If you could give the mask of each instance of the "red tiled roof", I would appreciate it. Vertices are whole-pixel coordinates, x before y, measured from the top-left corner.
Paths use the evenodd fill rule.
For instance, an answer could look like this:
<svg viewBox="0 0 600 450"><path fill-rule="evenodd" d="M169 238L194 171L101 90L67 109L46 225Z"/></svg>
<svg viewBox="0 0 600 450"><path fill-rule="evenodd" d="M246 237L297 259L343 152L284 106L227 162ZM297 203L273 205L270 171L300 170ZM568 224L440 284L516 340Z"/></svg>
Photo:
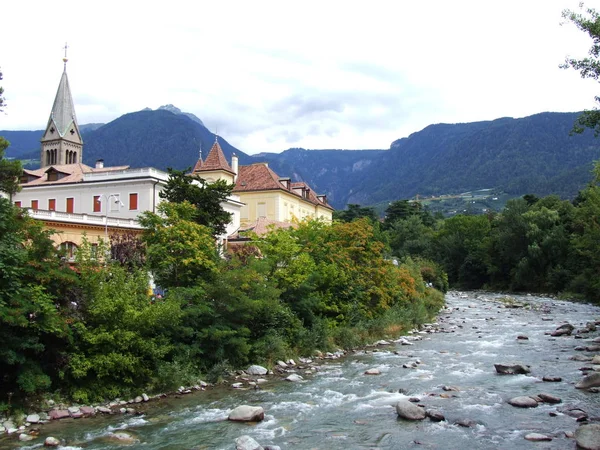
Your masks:
<svg viewBox="0 0 600 450"><path fill-rule="evenodd" d="M234 187L234 192L256 191L264 190L283 189L283 185L279 181L279 176L264 163L259 163L248 166L240 166L235 188Z"/></svg>
<svg viewBox="0 0 600 450"><path fill-rule="evenodd" d="M105 172L125 170L129 168L129 166L123 166L105 167L97 169L81 163L75 163L77 164L54 165L33 170L24 170L25 174L36 177L36 179L22 185L31 186L54 184L72 183L81 182L85 173L100 172ZM55 181L48 181L48 172L53 171L54 170L66 175Z"/></svg>
<svg viewBox="0 0 600 450"><path fill-rule="evenodd" d="M218 142L216 140L204 162L200 159L199 159L194 168L194 173L199 172L206 172L210 171L221 170L226 171L233 174L234 173L227 160Z"/></svg>
<svg viewBox="0 0 600 450"><path fill-rule="evenodd" d="M297 182L291 183L289 189L279 181L280 177L264 163L258 163L247 166L240 166L235 187L233 192L242 192L272 190L281 190L302 198L302 195L294 191L294 187L299 188L309 189L309 193L308 198L303 199L315 205L323 206L329 209L333 209L330 205L318 199L313 190L304 182Z"/></svg>

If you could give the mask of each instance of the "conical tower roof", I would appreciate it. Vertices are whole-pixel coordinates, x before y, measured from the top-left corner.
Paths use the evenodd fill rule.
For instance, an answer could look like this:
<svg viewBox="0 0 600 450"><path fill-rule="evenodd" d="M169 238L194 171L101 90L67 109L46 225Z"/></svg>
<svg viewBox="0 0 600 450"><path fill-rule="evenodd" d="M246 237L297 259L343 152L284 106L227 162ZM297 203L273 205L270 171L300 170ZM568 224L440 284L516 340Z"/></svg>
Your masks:
<svg viewBox="0 0 600 450"><path fill-rule="evenodd" d="M217 138L204 162L200 158L194 168L194 173L202 172L223 171L235 174L228 162L218 142Z"/></svg>
<svg viewBox="0 0 600 450"><path fill-rule="evenodd" d="M65 134L73 122L78 128L76 119L75 110L70 88L65 65L53 105L49 120L49 122L53 122L56 129L61 137L65 136Z"/></svg>

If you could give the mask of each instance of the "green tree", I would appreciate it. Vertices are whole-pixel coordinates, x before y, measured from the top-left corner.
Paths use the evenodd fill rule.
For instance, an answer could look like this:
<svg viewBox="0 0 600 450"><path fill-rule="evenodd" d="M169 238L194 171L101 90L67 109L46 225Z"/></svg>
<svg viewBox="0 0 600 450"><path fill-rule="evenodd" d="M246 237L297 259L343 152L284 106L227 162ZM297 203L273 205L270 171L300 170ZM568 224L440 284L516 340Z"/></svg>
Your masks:
<svg viewBox="0 0 600 450"><path fill-rule="evenodd" d="M400 258L404 258L407 256L414 256L429 257L432 252L432 241L434 232L433 228L425 225L419 215L411 215L404 219L399 219L390 224L387 232L389 239L392 254Z"/></svg>
<svg viewBox="0 0 600 450"><path fill-rule="evenodd" d="M593 182L579 194L574 214L572 244L575 255L574 262L574 276L569 289L575 292L583 294L588 299L600 303L600 184L600 163L596 162Z"/></svg>
<svg viewBox="0 0 600 450"><path fill-rule="evenodd" d="M412 216L417 216L421 218L422 222L428 226L432 226L435 222L433 216L423 206L420 202L415 202L407 200L399 200L389 204L389 205L385 212L384 228L389 229L397 220L404 220Z"/></svg>
<svg viewBox="0 0 600 450"><path fill-rule="evenodd" d="M587 57L580 59L567 57L560 68L572 68L580 72L581 78L590 78L598 81L600 77L600 14L595 10L591 8L585 8L580 4L581 12L569 10L564 10L562 14L563 18L574 24L582 31L589 35L592 40L592 45L589 50ZM586 110L577 120L572 131L579 133L583 132L585 128L589 128L593 129L596 135L600 134L600 110L595 109L591 110ZM600 103L600 96L595 97L596 102Z"/></svg>
<svg viewBox="0 0 600 450"><path fill-rule="evenodd" d="M490 232L490 222L486 216L468 216L458 215L445 220L434 236L433 248L436 254L435 258L444 268L447 273L450 284L466 288L478 288L484 285L488 279L487 239Z"/></svg>
<svg viewBox="0 0 600 450"><path fill-rule="evenodd" d="M22 169L20 161L10 161L5 159L4 153L10 144L7 140L0 136L0 191L8 194L11 199L14 194L20 190L19 183L19 179L22 173ZM5 106L3 94L4 90L0 85L0 112L2 112ZM2 80L2 73L0 70L0 80Z"/></svg>
<svg viewBox="0 0 600 450"><path fill-rule="evenodd" d="M168 299L154 300L148 295L149 282L147 272L142 268L127 268L113 262L106 265L90 257L91 253L83 243L77 256L82 283L85 318L72 324L75 341L63 374L69 391L75 400L85 402L104 400L135 393L152 382L162 364L173 350L173 346L168 337L172 328L178 326L181 315L179 304Z"/></svg>
<svg viewBox="0 0 600 450"><path fill-rule="evenodd" d="M201 225L209 227L215 237L225 233L227 226L231 219L231 214L225 211L221 205L231 195L234 185L230 184L223 180L218 180L212 183L208 183L199 176L186 174L190 169L189 167L185 172L168 168L169 179L165 188L159 195L170 202L179 203L186 201L195 206L196 210L193 215L192 220Z"/></svg>
<svg viewBox="0 0 600 450"><path fill-rule="evenodd" d="M50 239L50 233L43 230L41 225L28 217L21 209L14 206L5 198L0 198L0 343L0 367L0 403L12 393L14 399L21 400L26 396L48 389L60 370L69 333L70 314L67 308L70 287L77 284L74 272L61 263L59 255Z"/></svg>
<svg viewBox="0 0 600 450"><path fill-rule="evenodd" d="M376 222L378 219L377 213L373 207L362 207L358 204L348 204L347 209L343 210L338 210L334 211L333 216L334 220L339 220L345 222L353 222L351 221L364 217L369 218L372 222Z"/></svg>
<svg viewBox="0 0 600 450"><path fill-rule="evenodd" d="M179 287L186 287L198 285L203 280L209 281L217 270L218 252L209 227L196 223L197 208L186 200L181 203L162 202L158 208L159 214L148 212L143 213L139 220L144 229L143 237L147 251L147 262L155 277L157 284L164 288Z"/></svg>

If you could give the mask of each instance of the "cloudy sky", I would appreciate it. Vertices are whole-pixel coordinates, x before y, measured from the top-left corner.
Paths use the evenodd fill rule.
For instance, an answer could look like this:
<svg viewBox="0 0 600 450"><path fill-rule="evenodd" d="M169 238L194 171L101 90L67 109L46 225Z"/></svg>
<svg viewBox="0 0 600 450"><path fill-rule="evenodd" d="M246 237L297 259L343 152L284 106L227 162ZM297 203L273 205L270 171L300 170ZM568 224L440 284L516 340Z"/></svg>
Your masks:
<svg viewBox="0 0 600 450"><path fill-rule="evenodd" d="M391 142L432 124L490 120L504 116L521 117L545 111L577 111L594 107L594 96L600 94L597 82L581 79L576 72L557 68L566 56L584 57L592 41L572 25L561 25L561 11L566 8L578 9L579 0L486 0L292 1L126 1L73 2L20 0L3 3L0 63L8 106L0 117L0 129L44 129L63 68L62 47L68 41L68 73L79 123L108 122L125 113L172 104L201 118L206 126L246 153L277 152L293 147L316 148L388 148ZM600 1L588 1L586 5L600 10Z"/></svg>

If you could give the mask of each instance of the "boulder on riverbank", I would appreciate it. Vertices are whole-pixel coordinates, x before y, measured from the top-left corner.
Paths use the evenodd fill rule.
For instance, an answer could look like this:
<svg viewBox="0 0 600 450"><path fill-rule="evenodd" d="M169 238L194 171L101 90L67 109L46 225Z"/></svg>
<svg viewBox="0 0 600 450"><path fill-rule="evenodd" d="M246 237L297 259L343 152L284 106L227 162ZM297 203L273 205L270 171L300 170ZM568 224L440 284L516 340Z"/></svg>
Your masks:
<svg viewBox="0 0 600 450"><path fill-rule="evenodd" d="M264 409L261 407L256 407L245 405L241 405L231 411L227 419L231 421L252 422L259 422L264 420Z"/></svg>
<svg viewBox="0 0 600 450"><path fill-rule="evenodd" d="M400 400L396 405L396 411L399 417L403 419L410 420L422 420L426 418L426 413L424 409L412 403L407 400Z"/></svg>
<svg viewBox="0 0 600 450"><path fill-rule="evenodd" d="M252 365L245 371L250 375L265 375L269 372L268 371L265 367L258 365Z"/></svg>
<svg viewBox="0 0 600 450"><path fill-rule="evenodd" d="M494 364L495 369L498 374L527 374L531 372L529 365L525 365L517 363L509 363L507 364Z"/></svg>

